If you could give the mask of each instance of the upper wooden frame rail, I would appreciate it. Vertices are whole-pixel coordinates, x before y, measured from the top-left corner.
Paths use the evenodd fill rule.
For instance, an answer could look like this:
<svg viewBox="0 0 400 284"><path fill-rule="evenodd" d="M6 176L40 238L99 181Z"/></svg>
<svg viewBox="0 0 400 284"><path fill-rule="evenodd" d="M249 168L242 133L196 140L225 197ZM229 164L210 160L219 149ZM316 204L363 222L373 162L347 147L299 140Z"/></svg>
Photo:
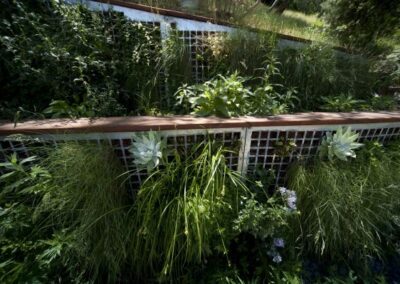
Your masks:
<svg viewBox="0 0 400 284"><path fill-rule="evenodd" d="M305 113L281 115L265 117L261 118L257 117L243 117L224 119L226 118L209 117L203 118L191 116L179 116L157 117L144 116L130 117L88 118L72 119L59 119L31 120L15 124L11 122L0 122L0 136L23 133L24 134L38 134L93 133L128 132L132 132L154 130L178 130L201 129L232 128L268 127L318 125L335 125L358 124L379 123L400 122L400 112L362 112L340 113L309 112Z"/></svg>

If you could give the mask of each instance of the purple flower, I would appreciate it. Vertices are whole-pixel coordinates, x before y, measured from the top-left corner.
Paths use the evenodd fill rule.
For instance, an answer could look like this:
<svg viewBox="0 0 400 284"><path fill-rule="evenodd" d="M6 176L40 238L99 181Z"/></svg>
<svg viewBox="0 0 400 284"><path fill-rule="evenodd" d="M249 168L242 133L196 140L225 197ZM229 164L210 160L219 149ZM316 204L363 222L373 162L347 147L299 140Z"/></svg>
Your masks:
<svg viewBox="0 0 400 284"><path fill-rule="evenodd" d="M297 198L296 196L290 196L292 197L288 197L287 202L287 206L288 204L289 209L294 210L298 209L297 208L296 204Z"/></svg>
<svg viewBox="0 0 400 284"><path fill-rule="evenodd" d="M281 238L274 238L273 242L275 247L282 248L285 246L284 240Z"/></svg>
<svg viewBox="0 0 400 284"><path fill-rule="evenodd" d="M297 203L297 196L295 191L289 190L283 187L281 187L278 189L281 195L285 198L287 203L287 207L291 210L296 210L297 208L296 201Z"/></svg>

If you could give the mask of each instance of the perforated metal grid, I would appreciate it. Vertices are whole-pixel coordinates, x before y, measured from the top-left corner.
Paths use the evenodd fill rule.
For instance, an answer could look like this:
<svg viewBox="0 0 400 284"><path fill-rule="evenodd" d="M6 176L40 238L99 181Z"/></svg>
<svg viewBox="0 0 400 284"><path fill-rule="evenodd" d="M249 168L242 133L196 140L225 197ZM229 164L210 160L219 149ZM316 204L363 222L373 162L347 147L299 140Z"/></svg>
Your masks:
<svg viewBox="0 0 400 284"><path fill-rule="evenodd" d="M210 45L207 39L218 34L226 34L226 32L204 31L180 31L179 34L180 39L184 41L185 46L189 47L190 53L190 63L192 67L192 71L193 77L196 83L201 83L208 79L209 69L209 58L208 60Z"/></svg>
<svg viewBox="0 0 400 284"><path fill-rule="evenodd" d="M134 133L113 133L107 134L103 133L93 134L48 135L38 135L30 136L33 140L38 138L43 142L18 141L12 138L0 137L0 162L5 161L13 153L17 154L18 159L22 159L31 155L30 150L33 147L38 148L45 143L56 147L61 143L69 141L76 141L81 143L90 142L99 144L104 143L111 145L127 172L128 180L131 189L137 189L147 176L147 170L139 170L134 163L134 158L129 150L134 141L133 136ZM228 166L234 170L241 171L243 152L243 144L240 142L244 140L245 129L224 129L212 130L167 131L161 131L161 136L165 139L171 158L174 149L179 153L184 155L188 153L194 145L206 139L213 139L219 142L231 151L225 156Z"/></svg>
<svg viewBox="0 0 400 284"><path fill-rule="evenodd" d="M340 125L331 125L327 126L297 126L219 129L199 130L186 130L164 131L160 132L167 142L168 150L175 150L184 155L188 153L193 145L210 138L219 141L231 151L226 157L228 165L233 169L243 173L252 174L257 167L274 170L276 177L276 185L283 185L287 167L297 158L307 159L315 155L320 144L327 131L335 131ZM129 183L132 189L138 188L147 176L147 172L138 170L133 162L133 157L129 150L133 142L133 133L122 132L120 133L106 133L32 136L32 138L40 138L42 142L28 142L13 140L5 140L5 137L0 137L0 162L5 161L7 156L16 153L18 158L22 159L32 155L31 149L44 143L55 146L64 141L95 142L99 144L103 142L110 144L126 169L130 174ZM374 140L384 143L400 137L400 123L390 123L388 124L352 125L351 129L359 133L359 142ZM281 140L294 142L296 146L287 153L280 151L276 143Z"/></svg>
<svg viewBox="0 0 400 284"><path fill-rule="evenodd" d="M284 179L287 168L294 160L298 158L307 159L315 155L322 140L328 131L335 131L338 126L328 126L324 127L298 127L297 129L293 127L283 127L282 129L270 128L260 128L248 129L248 138L244 161L247 174L253 174L256 168L260 167L273 170L276 176L276 185L282 185L285 183ZM368 125L355 125L351 128L360 135L357 141L362 142L372 140L376 140L382 143L386 142L395 138L400 138L400 127L397 125L376 125L372 128L366 128ZM283 141L288 145L290 141L297 145L286 153L282 153L281 147L276 142Z"/></svg>

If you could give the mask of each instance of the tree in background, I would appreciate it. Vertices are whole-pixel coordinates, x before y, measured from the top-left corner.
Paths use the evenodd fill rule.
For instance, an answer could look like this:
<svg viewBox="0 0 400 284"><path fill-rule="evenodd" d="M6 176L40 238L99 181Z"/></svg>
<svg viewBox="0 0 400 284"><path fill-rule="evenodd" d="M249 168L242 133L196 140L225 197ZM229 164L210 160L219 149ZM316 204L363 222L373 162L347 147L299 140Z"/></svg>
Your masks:
<svg viewBox="0 0 400 284"><path fill-rule="evenodd" d="M367 49L375 46L377 39L393 35L396 31L396 27L400 26L400 1L386 0L326 0L322 5L324 17L333 33L337 36L343 45L363 49Z"/></svg>

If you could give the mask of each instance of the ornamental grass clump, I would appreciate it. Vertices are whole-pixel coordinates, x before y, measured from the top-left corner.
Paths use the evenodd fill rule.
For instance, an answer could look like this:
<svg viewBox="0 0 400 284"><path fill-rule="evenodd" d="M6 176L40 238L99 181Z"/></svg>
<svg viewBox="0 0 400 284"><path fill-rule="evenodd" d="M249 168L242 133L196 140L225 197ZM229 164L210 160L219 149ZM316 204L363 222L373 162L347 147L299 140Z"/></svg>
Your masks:
<svg viewBox="0 0 400 284"><path fill-rule="evenodd" d="M93 143L81 144L74 142L57 143L57 149L43 145L29 147L30 152L38 155L20 160L15 152L8 161L0 164L0 169L7 171L0 178L0 272L0 283L95 283L99 282L114 283L118 281L128 260L127 249L131 231L130 220L127 213L131 205L121 176L125 171L110 147Z"/></svg>
<svg viewBox="0 0 400 284"><path fill-rule="evenodd" d="M300 162L291 167L288 174L288 185L298 193L298 208L301 212L300 218L301 236L304 251L308 254L317 255L324 259L352 261L363 263L371 256L381 256L382 248L389 243L393 234L399 229L395 222L399 215L400 195L400 174L399 143L384 148L378 143L372 142L365 145L357 154L357 159L345 162L337 159L328 161L317 159L310 164L306 165Z"/></svg>
<svg viewBox="0 0 400 284"><path fill-rule="evenodd" d="M226 253L224 237L227 233L225 223L234 218L238 211L239 197L247 192L247 188L240 174L230 169L226 163L224 155L230 152L214 142L208 141L195 146L189 155L182 157L175 153L173 160L165 163L151 174L144 182L139 190L133 211L133 230L135 234L132 240L132 249L131 253L136 274L143 278L147 275L158 275L162 279L168 279L181 273L186 264L200 264L214 251Z"/></svg>
<svg viewBox="0 0 400 284"><path fill-rule="evenodd" d="M44 163L52 176L52 188L43 198L41 206L38 210L46 209L51 211L49 219L52 225L60 226L72 233L73 237L73 253L80 262L80 267L93 279L101 279L110 282L116 281L128 258L127 246L131 227L127 212L130 206L129 198L122 177L124 169L110 147L93 143L81 144L74 142L67 142L52 151Z"/></svg>

